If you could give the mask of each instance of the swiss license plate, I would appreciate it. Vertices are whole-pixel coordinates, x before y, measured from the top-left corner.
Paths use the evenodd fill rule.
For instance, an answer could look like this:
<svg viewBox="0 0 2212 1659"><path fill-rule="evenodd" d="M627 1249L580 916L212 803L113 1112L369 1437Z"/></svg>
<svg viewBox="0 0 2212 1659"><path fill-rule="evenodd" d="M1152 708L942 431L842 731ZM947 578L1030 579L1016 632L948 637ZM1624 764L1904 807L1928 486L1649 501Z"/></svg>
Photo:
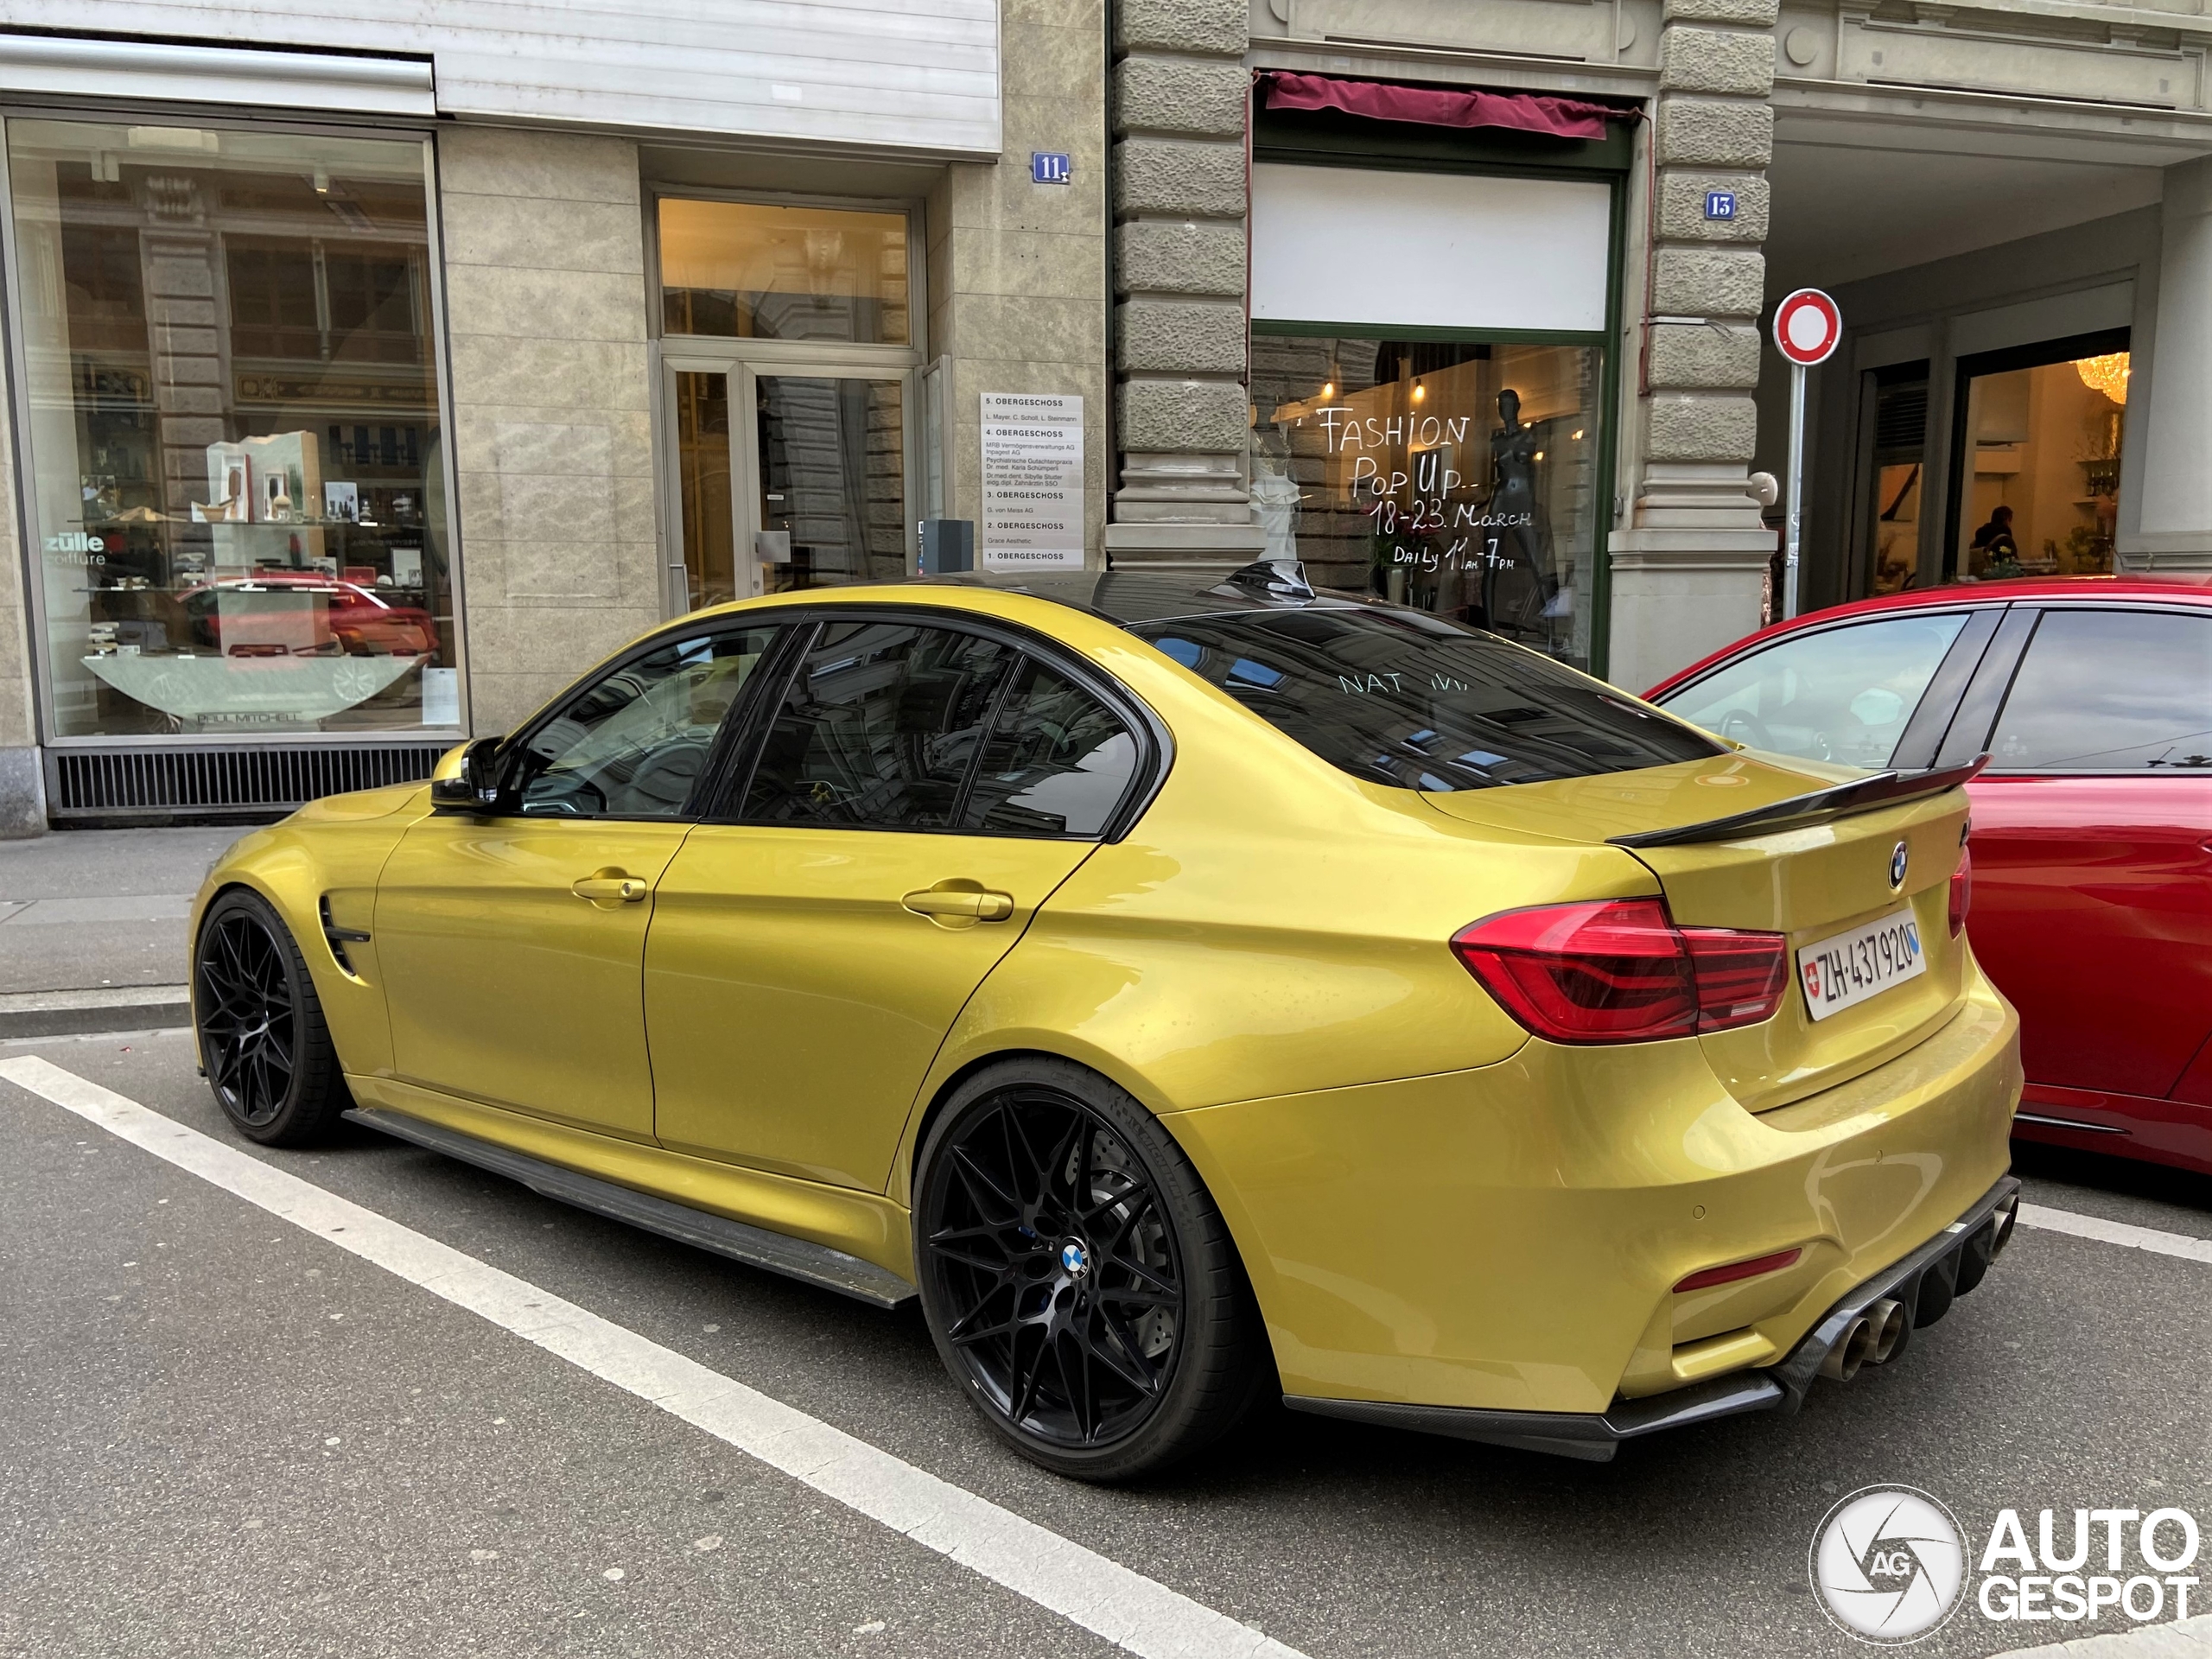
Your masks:
<svg viewBox="0 0 2212 1659"><path fill-rule="evenodd" d="M1818 1021L1926 972L1926 960L1915 916L1909 909L1902 910L1800 949L1797 954L1798 976L1810 1019Z"/></svg>

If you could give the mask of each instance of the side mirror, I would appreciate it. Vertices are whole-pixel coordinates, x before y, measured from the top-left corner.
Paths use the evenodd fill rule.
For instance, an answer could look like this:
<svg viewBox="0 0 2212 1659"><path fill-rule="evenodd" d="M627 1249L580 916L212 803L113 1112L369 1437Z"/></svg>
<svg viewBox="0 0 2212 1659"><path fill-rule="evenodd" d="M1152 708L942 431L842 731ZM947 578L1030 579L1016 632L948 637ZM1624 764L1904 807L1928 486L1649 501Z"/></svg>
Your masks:
<svg viewBox="0 0 2212 1659"><path fill-rule="evenodd" d="M434 811L483 814L502 810L502 793L497 755L503 739L496 736L480 738L471 742L463 752L458 773L453 777L435 779L431 784L431 799Z"/></svg>

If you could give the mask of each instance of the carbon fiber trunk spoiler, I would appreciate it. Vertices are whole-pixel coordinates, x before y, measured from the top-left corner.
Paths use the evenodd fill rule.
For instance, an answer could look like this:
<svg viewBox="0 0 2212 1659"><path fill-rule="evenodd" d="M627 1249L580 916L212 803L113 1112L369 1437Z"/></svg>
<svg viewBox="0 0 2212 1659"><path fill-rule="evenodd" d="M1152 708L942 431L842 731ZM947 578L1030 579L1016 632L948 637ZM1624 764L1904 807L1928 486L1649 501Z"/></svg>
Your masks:
<svg viewBox="0 0 2212 1659"><path fill-rule="evenodd" d="M1991 757L1986 753L1961 766L1911 772L1887 771L1726 817L1695 823L1612 837L1607 844L1632 849L1726 841L1830 822L1853 814L1939 793L1965 784L1987 765Z"/></svg>

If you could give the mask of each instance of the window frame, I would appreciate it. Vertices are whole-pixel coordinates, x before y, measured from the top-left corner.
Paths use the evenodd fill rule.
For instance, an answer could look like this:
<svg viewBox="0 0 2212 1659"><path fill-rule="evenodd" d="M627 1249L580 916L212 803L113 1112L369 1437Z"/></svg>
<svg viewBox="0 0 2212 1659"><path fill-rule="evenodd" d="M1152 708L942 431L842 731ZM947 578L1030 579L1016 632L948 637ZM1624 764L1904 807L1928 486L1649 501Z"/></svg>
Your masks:
<svg viewBox="0 0 2212 1659"><path fill-rule="evenodd" d="M2053 338L1959 357L1953 362L1947 448L1949 470L1943 507L1942 553L1936 563L1936 585L1949 585L1958 581L1958 565L1972 486L1968 454L1974 441L1967 420L1972 381L1983 377L2069 363L2088 356L2133 351L2131 325Z"/></svg>
<svg viewBox="0 0 2212 1659"><path fill-rule="evenodd" d="M2199 619L2201 625L2212 630L2212 606L2184 603L2164 603L2146 595L2142 598L2076 601L2051 597L2015 607L2033 614L2033 626L2023 638L2005 672L2001 694L1994 701L1975 752L1993 754L1991 745L2036 639L2046 618L2056 613L2092 611L2189 616ZM1993 760L1980 775L1992 779L2137 779L2154 780L2205 776L2202 772L2143 767L2099 768L2000 767Z"/></svg>
<svg viewBox="0 0 2212 1659"><path fill-rule="evenodd" d="M702 799L694 799L696 822L753 830L798 830L818 833L926 835L1110 844L1124 840L1164 785L1174 755L1171 732L1151 708L1117 681L1048 636L1016 624L951 607L868 603L779 605L775 613L788 626L794 641L779 661L766 665L731 710L732 732L726 753L701 776ZM996 725L1007 690L1029 658L1062 675L1103 702L1135 736L1139 752L1128 785L1100 833L1035 837L961 825L776 824L747 819L740 810L766 745L768 710L779 705L824 625L833 622L871 622L936 627L981 635L1016 652L982 733L985 743ZM962 791L965 798L984 747L980 741Z"/></svg>
<svg viewBox="0 0 2212 1659"><path fill-rule="evenodd" d="M1253 116L1249 157L1257 162L1602 183L1611 190L1605 326L1595 333L1395 326L1330 320L1247 321L1248 346L1250 334L1312 334L1474 344L1531 344L1592 347L1600 352L1597 400L1598 443L1592 469L1592 576L1589 662L1580 671L1608 680L1612 607L1611 537L1625 524L1607 505L1632 497L1637 481L1624 472L1636 448L1626 440L1622 386L1630 176L1637 163L1631 122L1611 123L1603 140L1560 141L1499 129L1413 128L1324 111L1267 110L1262 99Z"/></svg>
<svg viewBox="0 0 2212 1659"><path fill-rule="evenodd" d="M920 369L928 364L927 243L924 199L918 196L873 196L722 188L649 180L641 194L647 283L646 294L649 338L656 350L676 353L757 359L765 372L825 372L821 369L786 369L785 365L830 365L828 373L871 373ZM769 337L670 334L665 329L658 206L663 199L901 214L906 226L909 340L905 343L822 341Z"/></svg>
<svg viewBox="0 0 2212 1659"><path fill-rule="evenodd" d="M579 677L516 730L500 739L494 761L499 780L499 806L482 816L530 818L538 823L696 823L751 709L762 695L760 687L772 682L780 686L787 671L792 631L780 617L755 614L718 619L707 625L676 623L665 626ZM760 665L741 690L715 733L706 760L680 811L667 817L644 817L614 814L526 814L517 796L517 776L526 741L556 720L578 698L638 661L682 639L751 632L766 627L772 633Z"/></svg>

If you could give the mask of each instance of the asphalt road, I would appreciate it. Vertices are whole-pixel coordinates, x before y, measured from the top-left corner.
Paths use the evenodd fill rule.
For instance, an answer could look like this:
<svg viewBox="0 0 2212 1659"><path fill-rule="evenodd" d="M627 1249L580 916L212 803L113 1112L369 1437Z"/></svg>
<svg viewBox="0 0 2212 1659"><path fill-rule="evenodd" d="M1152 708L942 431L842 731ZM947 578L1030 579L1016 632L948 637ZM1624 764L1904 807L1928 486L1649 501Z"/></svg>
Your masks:
<svg viewBox="0 0 2212 1659"><path fill-rule="evenodd" d="M0 1655L591 1654L1103 1655L1108 1643L588 1373L3 1081L0 1083ZM1797 1418L1744 1418L1642 1442L1599 1466L1268 1412L1201 1463L1142 1491L1099 1491L1055 1480L995 1447L942 1371L917 1314L886 1314L571 1211L505 1181L364 1131L315 1154L264 1153L227 1134L178 1033L0 1044L0 1058L33 1052L774 1397L1311 1656L1847 1654L1859 1649L1818 1611L1806 1580L1811 1532L1839 1496L1873 1483L1910 1483L1942 1498L1978 1543L1999 1510L2180 1504L2212 1523L2212 1265L2024 1227L1989 1279L1896 1364L1820 1390ZM2212 1237L2212 1184L2068 1157L2025 1163L2031 1202L2195 1237ZM2081 1625L1995 1625L1967 1610L1916 1651L1978 1656L2092 1633Z"/></svg>

